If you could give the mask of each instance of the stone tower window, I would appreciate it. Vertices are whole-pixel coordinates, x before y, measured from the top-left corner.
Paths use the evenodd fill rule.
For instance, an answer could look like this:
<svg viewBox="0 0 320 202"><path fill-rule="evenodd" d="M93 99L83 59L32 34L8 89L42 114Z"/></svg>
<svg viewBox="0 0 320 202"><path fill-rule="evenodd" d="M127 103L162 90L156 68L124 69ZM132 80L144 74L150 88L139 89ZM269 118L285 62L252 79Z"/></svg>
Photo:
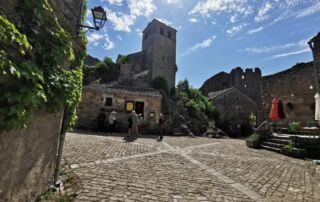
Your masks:
<svg viewBox="0 0 320 202"><path fill-rule="evenodd" d="M165 57L163 53L162 55L162 59L164 62Z"/></svg>
<svg viewBox="0 0 320 202"><path fill-rule="evenodd" d="M164 30L161 26L160 30L160 34L163 35L164 35Z"/></svg>
<svg viewBox="0 0 320 202"><path fill-rule="evenodd" d="M171 39L171 32L169 30L168 32L167 35L168 33L168 38Z"/></svg>

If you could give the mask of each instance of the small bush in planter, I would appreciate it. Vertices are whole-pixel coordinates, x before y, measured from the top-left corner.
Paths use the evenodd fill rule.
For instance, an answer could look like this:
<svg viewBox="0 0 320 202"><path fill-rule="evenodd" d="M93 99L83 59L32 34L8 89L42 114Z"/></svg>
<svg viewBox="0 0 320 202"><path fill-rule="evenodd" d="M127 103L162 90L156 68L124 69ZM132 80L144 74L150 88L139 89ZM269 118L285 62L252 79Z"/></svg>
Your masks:
<svg viewBox="0 0 320 202"><path fill-rule="evenodd" d="M282 153L286 155L298 158L302 158L306 157L307 153L305 149L299 149L294 147L292 141L290 141L288 145L285 145L282 149Z"/></svg>
<svg viewBox="0 0 320 202"><path fill-rule="evenodd" d="M292 132L296 132L300 130L301 128L300 122L293 122L289 124L290 131Z"/></svg>
<svg viewBox="0 0 320 202"><path fill-rule="evenodd" d="M253 134L249 136L246 140L246 145L251 148L259 148L261 143L261 138L259 134L255 133L253 133Z"/></svg>

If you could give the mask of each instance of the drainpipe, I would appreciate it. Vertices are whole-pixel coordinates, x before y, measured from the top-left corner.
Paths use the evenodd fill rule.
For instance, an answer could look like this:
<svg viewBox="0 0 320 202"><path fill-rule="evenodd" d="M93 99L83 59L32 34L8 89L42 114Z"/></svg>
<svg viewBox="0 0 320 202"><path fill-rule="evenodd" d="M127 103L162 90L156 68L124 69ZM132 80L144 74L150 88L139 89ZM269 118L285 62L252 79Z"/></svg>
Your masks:
<svg viewBox="0 0 320 202"><path fill-rule="evenodd" d="M60 185L58 184L57 183L59 178L61 163L63 149L66 133L66 125L65 121L66 117L67 107L64 107L63 117L62 122L61 128L59 141L58 148L58 153L56 155L55 171L54 176L54 186L56 187Z"/></svg>

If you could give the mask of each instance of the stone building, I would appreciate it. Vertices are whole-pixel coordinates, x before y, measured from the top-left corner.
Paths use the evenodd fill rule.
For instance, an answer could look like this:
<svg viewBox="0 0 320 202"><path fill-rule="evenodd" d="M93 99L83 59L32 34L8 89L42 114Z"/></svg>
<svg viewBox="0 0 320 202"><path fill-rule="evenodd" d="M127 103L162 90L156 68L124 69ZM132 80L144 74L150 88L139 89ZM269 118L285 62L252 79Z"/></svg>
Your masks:
<svg viewBox="0 0 320 202"><path fill-rule="evenodd" d="M201 88L202 92L207 95L210 95L210 92L215 92L227 89L233 86L249 97L256 103L257 107L256 115L258 124L267 119L269 115L272 99L277 98L282 100L285 106L285 110L287 117L283 122L288 124L293 121L300 121L303 125L307 125L314 120L314 95L319 89L320 67L319 63L320 59L320 34L319 34L310 40L309 44L313 54L314 60L313 62L305 63L300 63L287 70L275 74L262 77L260 69L255 68L254 72L252 69L246 69L245 72L239 67L232 70L230 74L223 72L217 74L205 81ZM236 111L231 112L235 118L238 116Z"/></svg>
<svg viewBox="0 0 320 202"><path fill-rule="evenodd" d="M298 64L287 70L271 75L263 77L261 86L262 90L262 96L263 104L265 111L270 112L273 98L277 98L282 100L284 104L285 113L287 118L282 121L287 124L293 121L300 121L304 125L308 125L308 123L312 122L314 118L314 110L315 108L314 103L315 101L314 96L316 92L316 81L314 73L313 62L303 63ZM266 117L269 117L267 112Z"/></svg>
<svg viewBox="0 0 320 202"><path fill-rule="evenodd" d="M61 125L63 117L63 108L54 113L50 112L44 107L40 110L34 111L26 124L26 128L4 132L0 134L0 201L4 202L9 201L37 201L41 195L48 190L53 183L54 170L61 129ZM72 37L72 47L75 52L85 49L76 30L76 25L81 17L82 7L82 1L74 0L49 0L48 3L53 9L59 23ZM20 26L23 24L18 8L23 1L13 0L9 1L5 0L0 0L0 14L10 20L13 24L18 25L20 33L22 30ZM65 69L69 69L71 64L67 61L61 61L61 67ZM0 77L0 88L9 81ZM13 61L18 62L22 60L17 53Z"/></svg>
<svg viewBox="0 0 320 202"><path fill-rule="evenodd" d="M210 92L208 96L210 100L214 103L214 105L218 111L220 116L219 117L222 121L221 126L226 127L223 128L226 132L238 135L244 134L249 126L249 117L251 114L256 115L257 111L257 106L256 102L237 88L235 87L231 87L220 91Z"/></svg>
<svg viewBox="0 0 320 202"><path fill-rule="evenodd" d="M155 19L153 19L143 31L142 51L128 55L125 64L121 64L120 77L121 81L132 79L132 75L143 74L144 81L148 82L154 78L160 76L166 79L166 80L170 89L175 86L175 76L177 71L176 58L176 34L177 30Z"/></svg>
<svg viewBox="0 0 320 202"><path fill-rule="evenodd" d="M148 88L143 88L128 86L122 86L118 84L108 84L96 85L92 84L84 87L83 89L82 100L78 108L78 116L77 127L83 129L96 130L97 126L96 119L101 109L104 108L108 117L114 109L117 113L116 115L117 119L117 124L116 128L117 132L127 132L128 126L128 120L132 110L135 110L137 114L142 114L144 118L144 132L148 132L150 133L155 132L157 127L156 122L161 110L161 103L162 97L160 93L156 90Z"/></svg>
<svg viewBox="0 0 320 202"><path fill-rule="evenodd" d="M224 95L232 99L236 91L232 88L235 88L239 91L245 96L240 96L238 101L233 103L232 102L228 103L235 106L229 106L232 108L236 108L241 102L248 103L248 98L255 103L255 106L249 110L251 114L252 112L257 118L257 122L258 124L264 121L265 117L265 113L262 106L261 94L261 90L260 86L262 77L261 74L261 69L257 68L252 69L248 68L244 70L240 67L236 67L238 68L232 69L230 73L221 72L213 76L204 82L200 89L204 95L208 95L212 92L218 92L227 89L233 89L233 90ZM230 110L230 116L235 117L232 119L239 117L238 112ZM232 128L236 128L238 124L237 122L230 122ZM242 113L241 117L246 121L249 119L244 117L245 113ZM228 121L231 119L225 120L222 117L221 122ZM224 111L221 109L219 109L219 106L217 106L218 111ZM214 105L217 105L214 99L213 101ZM253 112L252 109L256 109Z"/></svg>
<svg viewBox="0 0 320 202"><path fill-rule="evenodd" d="M315 105L315 101L314 96L319 90L320 66L319 62L320 60L320 32L317 35L309 41L309 44L313 54L314 61L307 63L300 63L287 70L271 75L263 77L261 86L262 90L262 96L263 104L267 112L271 111L270 110L272 99L275 97L279 98L283 100L285 105L285 110L287 117L284 121L285 123L289 123L293 121L300 121L304 125L309 125L314 121Z"/></svg>

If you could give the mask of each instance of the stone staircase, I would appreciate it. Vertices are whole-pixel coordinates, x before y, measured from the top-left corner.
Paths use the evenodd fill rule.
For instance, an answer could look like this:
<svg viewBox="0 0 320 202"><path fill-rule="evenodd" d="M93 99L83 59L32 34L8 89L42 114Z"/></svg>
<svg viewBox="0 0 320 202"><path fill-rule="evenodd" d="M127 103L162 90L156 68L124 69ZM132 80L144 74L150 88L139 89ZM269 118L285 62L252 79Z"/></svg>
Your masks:
<svg viewBox="0 0 320 202"><path fill-rule="evenodd" d="M282 147L283 147L288 144L290 140L289 137L283 137L275 136L271 136L270 138L263 142L262 141L261 147L264 149L280 153L282 153Z"/></svg>

